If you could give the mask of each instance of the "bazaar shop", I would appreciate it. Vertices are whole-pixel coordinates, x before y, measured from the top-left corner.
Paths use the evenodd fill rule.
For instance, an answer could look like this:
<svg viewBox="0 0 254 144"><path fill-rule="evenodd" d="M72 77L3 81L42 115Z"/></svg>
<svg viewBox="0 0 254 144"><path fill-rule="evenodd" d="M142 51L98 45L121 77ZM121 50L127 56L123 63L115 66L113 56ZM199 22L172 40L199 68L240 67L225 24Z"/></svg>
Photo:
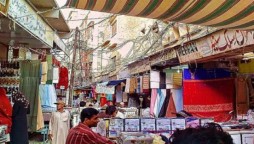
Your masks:
<svg viewBox="0 0 254 144"><path fill-rule="evenodd" d="M55 43L54 41L55 33L52 29L37 13L26 1L22 0L20 1L8 0L3 3L1 1L1 28L0 33L1 37L0 44L1 53L0 60L0 85L1 97L0 104L1 102L0 139L0 143L5 142L10 140L9 134L12 133L11 137L13 140L17 140L21 137L25 141L21 143L28 143L28 132L36 132L39 130L44 128L44 120L43 116L44 108L55 107L53 104L57 98L57 93L56 89L62 87L67 90L68 86L68 70L62 66L58 60L50 53L50 49L57 49L59 50L64 49L63 45L59 46L59 42ZM61 72L65 70L65 75ZM13 113L17 111L21 113ZM22 135L19 131L22 130ZM18 127L22 129L15 129Z"/></svg>
<svg viewBox="0 0 254 144"><path fill-rule="evenodd" d="M198 118L213 118L214 122L219 122L223 128L230 131L235 142L241 142L241 135L242 137L242 141L246 140L245 134L253 135L251 131L252 129L249 125L253 123L252 115L253 95L253 80L251 68L253 52L253 32L248 31L226 30L221 30L194 41L192 41L181 46L176 49L180 63L189 65L189 69L183 69L183 109ZM239 131L232 131L236 127L242 130L244 126L247 130L243 132Z"/></svg>

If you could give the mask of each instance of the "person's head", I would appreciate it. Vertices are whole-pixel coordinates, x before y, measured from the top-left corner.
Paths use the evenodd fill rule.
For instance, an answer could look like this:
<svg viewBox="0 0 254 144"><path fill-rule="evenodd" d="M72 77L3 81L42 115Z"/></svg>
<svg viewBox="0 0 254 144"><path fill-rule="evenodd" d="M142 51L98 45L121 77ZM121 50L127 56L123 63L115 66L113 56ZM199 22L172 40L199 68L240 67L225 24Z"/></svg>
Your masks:
<svg viewBox="0 0 254 144"><path fill-rule="evenodd" d="M111 117L115 117L117 113L117 108L114 106L108 106L106 109L106 114L110 116Z"/></svg>
<svg viewBox="0 0 254 144"><path fill-rule="evenodd" d="M120 105L118 105L122 108L126 107L125 106L124 102L120 102Z"/></svg>
<svg viewBox="0 0 254 144"><path fill-rule="evenodd" d="M98 122L99 122L98 113L99 113L96 109L92 108L87 108L83 109L80 115L80 118L82 123L87 125L89 127L96 127Z"/></svg>
<svg viewBox="0 0 254 144"><path fill-rule="evenodd" d="M60 100L55 103L57 106L57 110L59 111L63 110L65 105L64 101Z"/></svg>
<svg viewBox="0 0 254 144"><path fill-rule="evenodd" d="M81 101L79 105L81 106L79 107L85 107L86 106L86 102L82 101Z"/></svg>
<svg viewBox="0 0 254 144"><path fill-rule="evenodd" d="M172 140L171 144L190 144L188 143L195 144L233 144L233 141L230 135L222 130L222 129L218 124L212 123L210 123L202 127L194 128L187 128L183 130L176 130L172 136L171 135L171 140Z"/></svg>

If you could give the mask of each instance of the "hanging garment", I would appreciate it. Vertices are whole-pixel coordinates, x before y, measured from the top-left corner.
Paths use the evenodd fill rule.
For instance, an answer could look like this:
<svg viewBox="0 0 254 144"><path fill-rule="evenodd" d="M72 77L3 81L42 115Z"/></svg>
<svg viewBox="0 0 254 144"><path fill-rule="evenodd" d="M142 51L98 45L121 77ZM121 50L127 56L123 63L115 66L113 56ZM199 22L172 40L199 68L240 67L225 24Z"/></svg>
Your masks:
<svg viewBox="0 0 254 144"><path fill-rule="evenodd" d="M157 89L152 89L151 94L151 98L150 109L150 113L153 117L154 115L154 109L157 96Z"/></svg>
<svg viewBox="0 0 254 144"><path fill-rule="evenodd" d="M150 71L150 81L153 82L160 82L160 72L158 71Z"/></svg>
<svg viewBox="0 0 254 144"><path fill-rule="evenodd" d="M42 107L38 105L39 99L39 93L40 75L40 64L41 64L39 60L35 60L37 61L24 61L20 62L20 70L21 74L20 79L20 83L19 87L21 92L25 95L30 104L30 113L28 116L28 120L29 126L28 124L29 129L33 132L37 130L37 123L38 107Z"/></svg>
<svg viewBox="0 0 254 144"><path fill-rule="evenodd" d="M41 84L46 84L47 78L48 66L47 62L41 62L41 69L42 67L41 72Z"/></svg>
<svg viewBox="0 0 254 144"><path fill-rule="evenodd" d="M140 93L143 93L143 76L140 76L139 84L140 88Z"/></svg>
<svg viewBox="0 0 254 144"><path fill-rule="evenodd" d="M182 110L183 110L183 98L182 89L171 89L171 91L172 95L176 110L176 112L178 112Z"/></svg>
<svg viewBox="0 0 254 144"><path fill-rule="evenodd" d="M235 86L234 81L235 83L235 80L231 78L226 78L224 79L200 80L184 80L183 94L184 110L190 113L194 116L197 116L201 118L214 117L215 122L219 122L228 121L231 117L232 116L228 113L233 110L233 98Z"/></svg>
<svg viewBox="0 0 254 144"><path fill-rule="evenodd" d="M59 81L57 85L56 86L57 89L60 89L61 87L65 87L64 88L65 91L68 87L68 69L65 67L60 67L59 69L60 73L59 74Z"/></svg>
<svg viewBox="0 0 254 144"><path fill-rule="evenodd" d="M53 138L52 139L52 144L65 144L66 142L67 137L70 127L70 115L68 111L59 112L57 111L58 112L53 112L50 120L49 127L49 134L51 134Z"/></svg>
<svg viewBox="0 0 254 144"><path fill-rule="evenodd" d="M53 103L56 103L57 97L54 85L47 85L49 84L43 85L41 84L39 87L39 94L41 101L41 106L45 108L50 107L54 108L57 106Z"/></svg>
<svg viewBox="0 0 254 144"><path fill-rule="evenodd" d="M128 102L128 94L124 92L123 93L123 102Z"/></svg>
<svg viewBox="0 0 254 144"><path fill-rule="evenodd" d="M121 85L117 85L119 86L116 86L116 101L117 103L122 102L123 98L123 93L121 87Z"/></svg>
<svg viewBox="0 0 254 144"><path fill-rule="evenodd" d="M160 84L159 88L162 89L166 89L166 73L162 72L160 72Z"/></svg>
<svg viewBox="0 0 254 144"><path fill-rule="evenodd" d="M143 85L142 83L143 88L143 92L144 92L148 90L149 92L150 87L149 83L150 85L150 79L149 75L144 75L143 78Z"/></svg>
<svg viewBox="0 0 254 144"><path fill-rule="evenodd" d="M0 88L0 125L7 125L8 129L7 128L7 132L8 134L11 130L12 124L12 107L10 102L7 96L6 97L6 92L4 88Z"/></svg>
<svg viewBox="0 0 254 144"><path fill-rule="evenodd" d="M126 81L125 92L128 93L130 92L130 78L127 78Z"/></svg>
<svg viewBox="0 0 254 144"><path fill-rule="evenodd" d="M39 105L41 105L41 101L42 100L38 99L38 106L39 104L37 115L37 122L36 129L39 130L43 128L44 128L44 120L42 111L42 107Z"/></svg>
<svg viewBox="0 0 254 144"><path fill-rule="evenodd" d="M130 77L130 84L129 89L129 93L135 93L135 91L137 87L137 78L136 77L132 77L131 79Z"/></svg>
<svg viewBox="0 0 254 144"><path fill-rule="evenodd" d="M170 117L168 118L172 117L176 117L176 110L174 102L172 95L171 93L170 95L169 102L166 113L166 117Z"/></svg>
<svg viewBox="0 0 254 144"><path fill-rule="evenodd" d="M165 117L166 115L167 108L169 103L170 95L170 90L167 89L166 92L166 97L164 101L160 111L158 117Z"/></svg>
<svg viewBox="0 0 254 144"><path fill-rule="evenodd" d="M113 95L111 94L106 94L107 101L113 101Z"/></svg>
<svg viewBox="0 0 254 144"><path fill-rule="evenodd" d="M156 114L157 118L159 114L161 109L166 97L166 89L158 89L157 93L158 93L157 99L159 95L159 101L157 101L158 108Z"/></svg>
<svg viewBox="0 0 254 144"><path fill-rule="evenodd" d="M53 70L53 83L58 83L59 81L59 68L58 67L54 67Z"/></svg>
<svg viewBox="0 0 254 144"><path fill-rule="evenodd" d="M11 143L14 144L27 144L29 143L28 138L28 134L27 117L27 113L29 113L29 107L26 107L23 102L18 101L16 102L15 102L13 106L12 123L13 123L10 135Z"/></svg>

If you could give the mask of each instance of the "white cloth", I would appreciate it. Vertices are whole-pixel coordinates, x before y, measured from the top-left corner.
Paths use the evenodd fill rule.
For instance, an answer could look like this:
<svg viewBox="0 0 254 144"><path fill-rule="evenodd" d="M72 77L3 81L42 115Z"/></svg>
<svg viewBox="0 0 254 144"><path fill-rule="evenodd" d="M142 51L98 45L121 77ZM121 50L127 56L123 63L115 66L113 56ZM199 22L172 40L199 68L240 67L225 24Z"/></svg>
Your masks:
<svg viewBox="0 0 254 144"><path fill-rule="evenodd" d="M130 78L127 78L126 80L125 93L129 93L130 87Z"/></svg>
<svg viewBox="0 0 254 144"><path fill-rule="evenodd" d="M59 81L59 68L58 67L54 67L53 70L53 83L58 83Z"/></svg>
<svg viewBox="0 0 254 144"><path fill-rule="evenodd" d="M151 80L150 85L151 90L153 88L158 88L156 89L160 88L160 83L158 82L152 82Z"/></svg>
<svg viewBox="0 0 254 144"><path fill-rule="evenodd" d="M150 71L150 81L153 82L160 82L160 72L158 71Z"/></svg>
<svg viewBox="0 0 254 144"><path fill-rule="evenodd" d="M54 112L52 113L49 125L49 134L52 134L53 138L52 139L52 144L64 144L66 143L66 139L70 128L70 115L68 111L63 111L65 112Z"/></svg>

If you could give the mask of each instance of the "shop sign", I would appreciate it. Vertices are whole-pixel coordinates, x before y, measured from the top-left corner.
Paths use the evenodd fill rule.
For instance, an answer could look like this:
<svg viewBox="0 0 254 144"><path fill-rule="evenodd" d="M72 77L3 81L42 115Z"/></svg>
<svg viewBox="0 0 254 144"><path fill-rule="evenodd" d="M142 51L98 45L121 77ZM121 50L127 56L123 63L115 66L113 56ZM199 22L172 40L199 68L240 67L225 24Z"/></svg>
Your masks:
<svg viewBox="0 0 254 144"><path fill-rule="evenodd" d="M107 86L108 82L104 82L102 83L98 83L96 86L96 91L95 89L96 93L110 94L114 94L115 92L115 88L116 87L112 86L113 87Z"/></svg>
<svg viewBox="0 0 254 144"><path fill-rule="evenodd" d="M53 35L54 35L53 31L33 9L25 0L10 0L10 5L8 11L8 15L10 16L23 27L38 38L47 44L52 48L53 46Z"/></svg>
<svg viewBox="0 0 254 144"><path fill-rule="evenodd" d="M153 58L151 63L152 65L157 63L170 60L174 58L176 58L176 54L175 50L171 49L173 50L169 50L165 52L161 55L158 55L154 60Z"/></svg>
<svg viewBox="0 0 254 144"><path fill-rule="evenodd" d="M7 13L7 12L9 5L9 0L0 0L0 12L4 14L5 16Z"/></svg>
<svg viewBox="0 0 254 144"><path fill-rule="evenodd" d="M199 52L197 47L196 42L192 42L185 44L186 45L180 47L176 50L177 52L178 57L180 62L182 63L183 62L191 61L197 59L202 58L202 56Z"/></svg>
<svg viewBox="0 0 254 144"><path fill-rule="evenodd" d="M224 30L217 32L203 38L190 43L177 49L177 54L180 62L182 63L198 59L205 57L223 53L232 50L254 44L254 32L252 31L229 30L228 30Z"/></svg>
<svg viewBox="0 0 254 144"><path fill-rule="evenodd" d="M222 53L228 51L243 47L254 44L254 33L253 31L249 31L231 30L224 30L217 33L212 34L205 38L198 41L197 44L198 51L200 52L203 57L209 56Z"/></svg>

